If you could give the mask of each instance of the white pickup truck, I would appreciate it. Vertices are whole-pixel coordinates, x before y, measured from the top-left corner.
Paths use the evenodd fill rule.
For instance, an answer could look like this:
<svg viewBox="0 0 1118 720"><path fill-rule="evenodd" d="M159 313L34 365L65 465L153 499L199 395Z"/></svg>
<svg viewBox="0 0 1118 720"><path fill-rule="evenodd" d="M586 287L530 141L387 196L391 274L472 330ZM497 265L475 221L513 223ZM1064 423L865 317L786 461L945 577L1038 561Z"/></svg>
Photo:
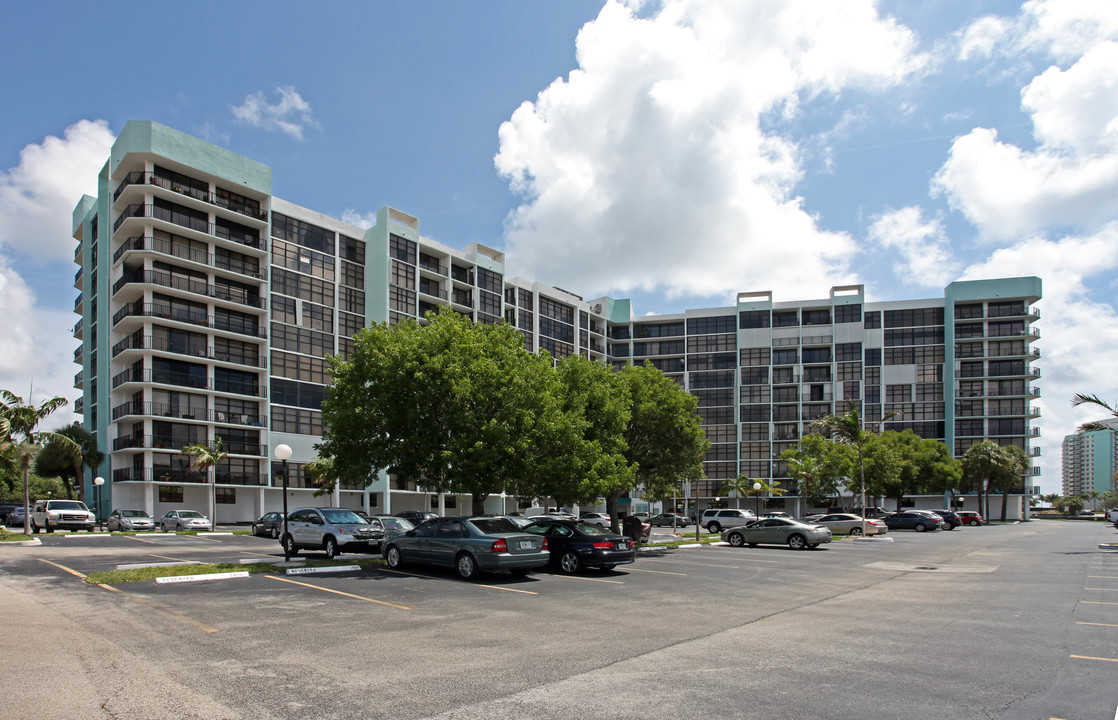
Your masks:
<svg viewBox="0 0 1118 720"><path fill-rule="evenodd" d="M1110 522L1114 523L1115 527L1118 528L1118 509L1109 509L1107 517Z"/></svg>

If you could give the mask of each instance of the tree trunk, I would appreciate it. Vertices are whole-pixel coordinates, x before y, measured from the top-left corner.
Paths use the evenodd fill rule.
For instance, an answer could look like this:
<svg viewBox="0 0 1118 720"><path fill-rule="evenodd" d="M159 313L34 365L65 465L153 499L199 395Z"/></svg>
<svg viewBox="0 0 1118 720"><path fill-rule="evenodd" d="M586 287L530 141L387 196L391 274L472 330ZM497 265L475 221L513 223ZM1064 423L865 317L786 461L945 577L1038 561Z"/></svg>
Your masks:
<svg viewBox="0 0 1118 720"><path fill-rule="evenodd" d="M606 495L605 499L606 505L606 513L610 516L611 530L616 534L621 534L621 525L618 516L617 505L617 501L620 497L620 493L611 493Z"/></svg>
<svg viewBox="0 0 1118 720"><path fill-rule="evenodd" d="M1007 508L1008 497L1009 491L1003 489L1002 497L1001 518L1002 522L1006 522Z"/></svg>
<svg viewBox="0 0 1118 720"><path fill-rule="evenodd" d="M29 492L30 455L28 453L23 460L23 491L25 511L24 522L24 534L30 536L32 531L30 527L31 519L31 510Z"/></svg>
<svg viewBox="0 0 1118 720"><path fill-rule="evenodd" d="M485 514L484 507L488 494L472 494L471 510L472 516L480 516Z"/></svg>

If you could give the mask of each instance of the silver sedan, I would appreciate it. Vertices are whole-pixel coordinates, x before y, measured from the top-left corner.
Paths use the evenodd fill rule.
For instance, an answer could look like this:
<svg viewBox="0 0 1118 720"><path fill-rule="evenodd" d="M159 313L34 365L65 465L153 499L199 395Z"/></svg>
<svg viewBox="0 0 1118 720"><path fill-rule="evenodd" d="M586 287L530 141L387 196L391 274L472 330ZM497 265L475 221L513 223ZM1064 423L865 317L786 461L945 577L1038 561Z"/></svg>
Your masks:
<svg viewBox="0 0 1118 720"><path fill-rule="evenodd" d="M863 535L863 518L858 515L846 513L824 515L811 520L808 524L822 525L830 529L833 534L841 535L846 534L853 536ZM888 528L883 521L871 519L864 519L864 532L867 536L887 533Z"/></svg>
<svg viewBox="0 0 1118 720"><path fill-rule="evenodd" d="M823 543L829 543L832 539L831 530L824 526L808 524L787 518L769 518L753 522L746 526L727 529L721 535L722 540L735 547L746 545L753 547L759 544L786 544L791 548L797 550L812 549Z"/></svg>

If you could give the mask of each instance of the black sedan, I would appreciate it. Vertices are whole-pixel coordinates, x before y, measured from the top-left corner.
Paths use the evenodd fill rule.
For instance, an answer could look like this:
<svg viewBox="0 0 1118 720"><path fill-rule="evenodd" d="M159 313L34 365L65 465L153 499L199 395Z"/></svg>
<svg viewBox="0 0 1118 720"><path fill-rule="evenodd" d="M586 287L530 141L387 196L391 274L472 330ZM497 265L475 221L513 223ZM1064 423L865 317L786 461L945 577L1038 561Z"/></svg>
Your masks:
<svg viewBox="0 0 1118 720"><path fill-rule="evenodd" d="M252 535L261 535L277 539L279 538L282 530L283 520L283 516L281 512L267 512L252 524Z"/></svg>
<svg viewBox="0 0 1118 720"><path fill-rule="evenodd" d="M935 531L943 526L944 520L940 517L930 512L916 511L904 511L887 516L882 519L890 530L911 529L917 532Z"/></svg>
<svg viewBox="0 0 1118 720"><path fill-rule="evenodd" d="M610 529L582 522L557 519L545 519L536 521L525 527L523 531L546 537L551 557L551 563L564 573L572 574L584 567L595 567L605 570L612 570L616 565L634 563L636 550L630 538L613 533Z"/></svg>

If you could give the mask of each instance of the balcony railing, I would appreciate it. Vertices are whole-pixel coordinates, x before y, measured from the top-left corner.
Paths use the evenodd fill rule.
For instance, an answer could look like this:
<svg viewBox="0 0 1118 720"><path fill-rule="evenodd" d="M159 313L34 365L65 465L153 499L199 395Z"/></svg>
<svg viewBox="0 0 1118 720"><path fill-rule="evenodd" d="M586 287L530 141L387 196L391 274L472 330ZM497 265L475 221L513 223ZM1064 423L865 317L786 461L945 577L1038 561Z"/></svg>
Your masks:
<svg viewBox="0 0 1118 720"><path fill-rule="evenodd" d="M84 349L84 345L79 345L74 351L74 362L78 364L83 364Z"/></svg>
<svg viewBox="0 0 1118 720"><path fill-rule="evenodd" d="M80 339L82 338L83 331L84 325L84 318L78 320L74 326L72 331L75 338Z"/></svg>
<svg viewBox="0 0 1118 720"><path fill-rule="evenodd" d="M153 350L172 353L186 356L261 368L266 366L266 356L259 353L225 350L219 350L201 343L186 343L176 340L144 335L145 336L130 336L115 344L112 349L113 358L127 350Z"/></svg>
<svg viewBox="0 0 1118 720"><path fill-rule="evenodd" d="M152 172L129 172L114 192L113 198L114 203L123 192L125 188L131 185L143 184L156 186L206 202L259 221L267 221L267 212L261 209L258 202L246 198L242 201L237 200L238 194L230 193L236 197L227 198L218 194L178 184L168 179L157 176Z"/></svg>
<svg viewBox="0 0 1118 720"><path fill-rule="evenodd" d="M112 475L113 482L153 482L179 484L205 484L209 482L208 478L202 473L194 471L174 470L167 468L152 468L148 467L139 469L129 468L113 470ZM266 486L270 483L267 473L242 473L232 474L218 465L215 474L217 485L252 486Z"/></svg>
<svg viewBox="0 0 1118 720"><path fill-rule="evenodd" d="M168 385L257 397L267 397L267 387L262 384L232 382L193 374L158 371L147 369L138 370L128 369L112 377L111 385L113 389L127 383L148 383Z"/></svg>
<svg viewBox="0 0 1118 720"><path fill-rule="evenodd" d="M438 261L425 261L421 256L418 262L418 264L421 269L444 276L448 275L448 270L447 266L437 262Z"/></svg>
<svg viewBox="0 0 1118 720"><path fill-rule="evenodd" d="M439 288L438 286L429 284L421 283L420 282L419 293L438 298L445 301L449 299L448 292Z"/></svg>
<svg viewBox="0 0 1118 720"><path fill-rule="evenodd" d="M262 250L266 250L266 242L262 237L234 235L226 228L220 225L199 219L175 213L171 210L150 204L134 204L126 207L114 223L114 234L128 218L151 218L227 240L252 248Z"/></svg>
<svg viewBox="0 0 1118 720"><path fill-rule="evenodd" d="M159 449L180 450L191 442L169 436L153 435L125 435L113 439L113 452L128 449ZM267 445L251 443L231 443L227 442L222 445L224 450L233 455L246 455L260 457L267 456L268 449Z"/></svg>
<svg viewBox="0 0 1118 720"><path fill-rule="evenodd" d="M164 418L213 422L228 425L263 427L263 415L237 413L163 403L145 402L126 402L112 409L112 420L116 421L122 418L132 416L146 416Z"/></svg>
<svg viewBox="0 0 1118 720"><path fill-rule="evenodd" d="M182 243L175 243L166 239L149 236L134 236L126 239L114 254L114 265L127 251L151 251L232 272L256 279L266 279L266 270L263 265L247 263L237 259L209 253L205 250L188 246Z"/></svg>
<svg viewBox="0 0 1118 720"><path fill-rule="evenodd" d="M266 329L262 323L249 322L244 320L209 315L203 310L192 308L170 308L165 305L150 303L143 303L138 301L124 306L113 317L114 327L127 317L149 317L179 322L260 338L267 338Z"/></svg>
<svg viewBox="0 0 1118 720"><path fill-rule="evenodd" d="M239 288L217 285L211 285L206 282L156 270L142 270L127 273L113 284L114 295L124 286L131 283L153 284L216 299L235 303L259 309L266 309L266 300L258 295Z"/></svg>
<svg viewBox="0 0 1118 720"><path fill-rule="evenodd" d="M85 401L84 400L84 396L77 398L74 403L74 412L79 415L83 414Z"/></svg>
<svg viewBox="0 0 1118 720"><path fill-rule="evenodd" d="M77 389L83 389L84 377L84 369L75 374L74 379L74 387Z"/></svg>

